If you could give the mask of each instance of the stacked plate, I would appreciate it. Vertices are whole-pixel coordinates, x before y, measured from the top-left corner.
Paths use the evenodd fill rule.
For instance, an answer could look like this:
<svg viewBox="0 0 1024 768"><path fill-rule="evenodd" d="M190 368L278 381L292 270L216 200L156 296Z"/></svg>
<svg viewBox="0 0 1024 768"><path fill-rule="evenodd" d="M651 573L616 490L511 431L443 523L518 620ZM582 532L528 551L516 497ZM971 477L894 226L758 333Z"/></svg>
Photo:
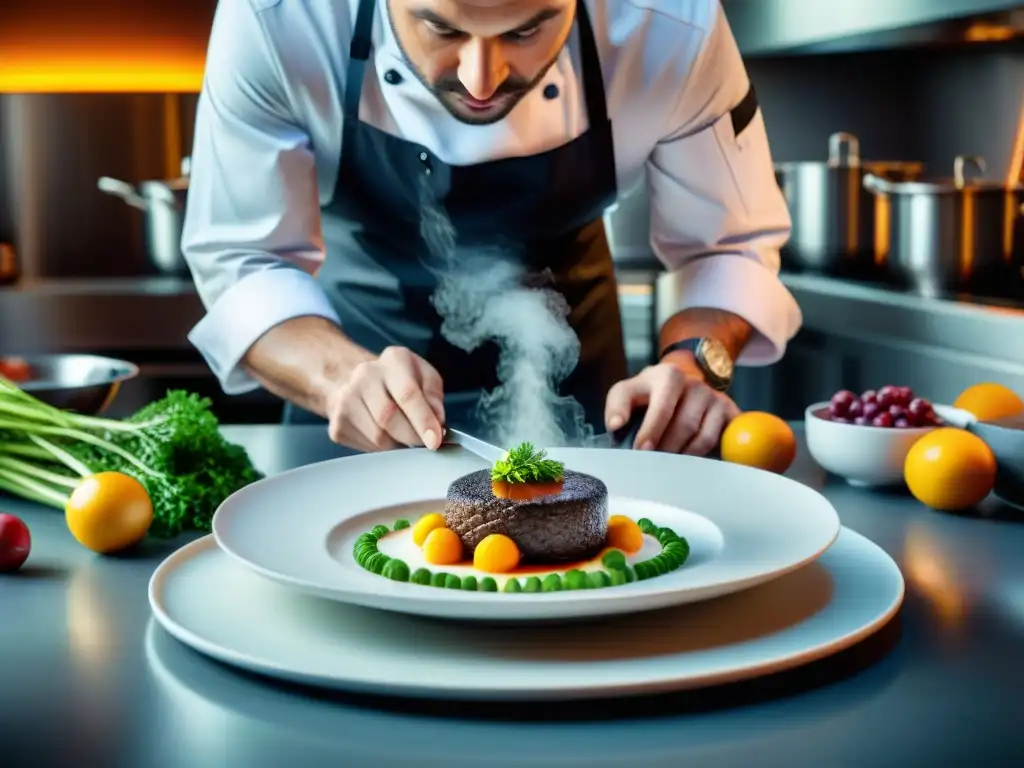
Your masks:
<svg viewBox="0 0 1024 768"><path fill-rule="evenodd" d="M448 486L454 479L485 467L479 458L453 446L437 452L410 449L331 460L271 476L232 495L216 513L212 534L173 553L156 571L150 585L150 601L157 620L175 638L211 657L267 676L345 690L432 698L513 699L600 697L696 687L739 680L803 664L848 647L883 626L899 610L905 587L898 567L879 547L841 525L835 510L819 492L786 477L709 459L613 449L559 449L550 453L571 469L601 478L608 488L610 512L672 529L690 545L683 567L657 577L604 588L517 593L443 588L387 578L363 568L355 559L356 540L374 527L443 510Z"/></svg>

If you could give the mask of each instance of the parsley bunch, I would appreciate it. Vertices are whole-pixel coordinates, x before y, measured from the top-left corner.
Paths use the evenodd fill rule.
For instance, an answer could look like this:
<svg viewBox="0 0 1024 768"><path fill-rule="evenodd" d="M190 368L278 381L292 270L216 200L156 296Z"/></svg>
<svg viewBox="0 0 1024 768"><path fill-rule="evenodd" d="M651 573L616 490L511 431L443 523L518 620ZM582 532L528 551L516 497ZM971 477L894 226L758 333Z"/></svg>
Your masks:
<svg viewBox="0 0 1024 768"><path fill-rule="evenodd" d="M530 442L524 442L507 453L504 459L497 461L490 472L492 481L510 483L539 483L560 481L564 476L564 463L546 458L547 454L545 450L536 450Z"/></svg>
<svg viewBox="0 0 1024 768"><path fill-rule="evenodd" d="M223 439L209 400L182 390L173 390L124 421L65 412L42 402L0 376L0 490L62 510L81 478L108 470L132 476L145 486L154 507L154 518L149 532L158 537L170 537L186 530L210 531L214 511L231 493L261 478L244 449Z"/></svg>

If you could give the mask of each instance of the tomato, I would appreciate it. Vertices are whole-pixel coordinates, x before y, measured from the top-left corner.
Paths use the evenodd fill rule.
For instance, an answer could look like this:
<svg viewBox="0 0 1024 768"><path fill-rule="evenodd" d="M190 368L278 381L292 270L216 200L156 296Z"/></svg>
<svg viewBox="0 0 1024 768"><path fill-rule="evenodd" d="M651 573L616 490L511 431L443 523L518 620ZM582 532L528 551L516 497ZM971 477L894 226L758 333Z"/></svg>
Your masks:
<svg viewBox="0 0 1024 768"><path fill-rule="evenodd" d="M29 530L25 523L16 516L0 512L0 573L18 571L26 561L30 553L31 545L31 538Z"/></svg>
<svg viewBox="0 0 1024 768"><path fill-rule="evenodd" d="M71 533L78 542L95 553L110 553L120 551L137 543L144 538L153 520L153 506L145 487L135 478L116 472L103 472L85 478L73 491L65 508L66 522Z"/></svg>
<svg viewBox="0 0 1024 768"><path fill-rule="evenodd" d="M32 377L32 370L29 364L24 359L16 357L10 357L6 358L0 358L0 375L8 379L13 382L22 382L29 381Z"/></svg>

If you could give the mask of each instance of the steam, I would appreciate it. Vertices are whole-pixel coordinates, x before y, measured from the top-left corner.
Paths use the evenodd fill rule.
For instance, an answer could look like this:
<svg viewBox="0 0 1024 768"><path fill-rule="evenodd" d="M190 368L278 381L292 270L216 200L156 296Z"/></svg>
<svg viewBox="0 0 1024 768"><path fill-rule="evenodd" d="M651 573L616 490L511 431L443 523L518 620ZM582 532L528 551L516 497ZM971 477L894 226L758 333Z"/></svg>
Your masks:
<svg viewBox="0 0 1024 768"><path fill-rule="evenodd" d="M516 249L496 247L469 250L457 246L450 220L433 206L426 206L420 229L440 268L434 268L439 283L432 300L442 320L441 332L449 344L469 352L492 339L500 350L498 373L500 386L483 398L478 416L483 430L491 441L510 446L527 440L540 447L576 445L591 437L594 429L586 424L583 408L574 398L558 396L557 387L575 368L580 354L580 341L567 321L569 306L560 293L549 288L533 287Z"/></svg>

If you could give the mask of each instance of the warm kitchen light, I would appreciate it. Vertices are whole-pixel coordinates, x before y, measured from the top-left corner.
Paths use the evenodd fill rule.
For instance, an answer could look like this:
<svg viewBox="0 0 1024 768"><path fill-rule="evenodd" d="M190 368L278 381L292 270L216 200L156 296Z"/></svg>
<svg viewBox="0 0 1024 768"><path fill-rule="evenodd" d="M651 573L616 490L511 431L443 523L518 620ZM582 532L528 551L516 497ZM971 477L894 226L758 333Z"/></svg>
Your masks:
<svg viewBox="0 0 1024 768"><path fill-rule="evenodd" d="M201 88L209 33L216 0L191 0L187 3L150 4L116 0L92 0L88 4L69 0L37 0L33 3L15 3L13 8L4 7L0 24L0 93L109 92L198 92Z"/></svg>

